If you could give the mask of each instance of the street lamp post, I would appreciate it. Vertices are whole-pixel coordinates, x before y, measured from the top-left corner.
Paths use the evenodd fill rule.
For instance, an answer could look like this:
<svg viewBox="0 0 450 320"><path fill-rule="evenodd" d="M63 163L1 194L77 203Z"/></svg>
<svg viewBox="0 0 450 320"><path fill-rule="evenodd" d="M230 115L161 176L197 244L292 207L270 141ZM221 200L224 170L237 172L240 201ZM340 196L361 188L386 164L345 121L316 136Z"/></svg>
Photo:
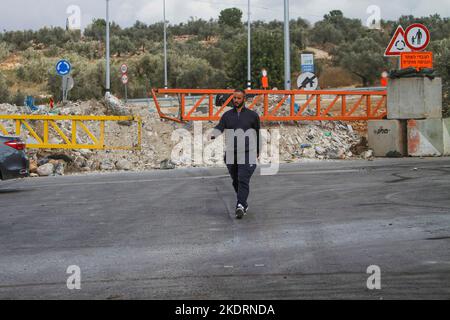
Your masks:
<svg viewBox="0 0 450 320"><path fill-rule="evenodd" d="M290 90L291 88L291 82L290 61L290 47L289 26L289 0L284 0L284 48L285 70L285 90Z"/></svg>
<svg viewBox="0 0 450 320"><path fill-rule="evenodd" d="M105 86L106 92L110 92L110 33L109 12L109 1L111 0L106 0L106 84Z"/></svg>
<svg viewBox="0 0 450 320"><path fill-rule="evenodd" d="M166 90L168 87L168 80L167 61L167 40L166 21L166 2L167 1L163 0L163 9L164 29L164 86Z"/></svg>

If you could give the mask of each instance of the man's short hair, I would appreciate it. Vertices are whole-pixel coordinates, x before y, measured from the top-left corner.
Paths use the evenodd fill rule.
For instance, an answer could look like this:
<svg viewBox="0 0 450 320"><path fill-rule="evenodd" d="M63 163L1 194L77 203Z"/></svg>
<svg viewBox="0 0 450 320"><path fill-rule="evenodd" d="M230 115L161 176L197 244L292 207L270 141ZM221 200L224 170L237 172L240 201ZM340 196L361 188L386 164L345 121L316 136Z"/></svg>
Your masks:
<svg viewBox="0 0 450 320"><path fill-rule="evenodd" d="M234 90L235 93L238 92L242 93L244 95L244 99L246 97L246 93L244 89L238 89L240 88Z"/></svg>

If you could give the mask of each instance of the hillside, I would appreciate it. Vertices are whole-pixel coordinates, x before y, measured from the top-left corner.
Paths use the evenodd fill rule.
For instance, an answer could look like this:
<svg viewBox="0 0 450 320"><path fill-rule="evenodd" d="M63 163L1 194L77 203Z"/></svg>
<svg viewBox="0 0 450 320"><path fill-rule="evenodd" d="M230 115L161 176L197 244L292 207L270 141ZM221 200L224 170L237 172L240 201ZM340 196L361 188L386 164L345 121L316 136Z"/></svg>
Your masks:
<svg viewBox="0 0 450 320"><path fill-rule="evenodd" d="M380 30L367 29L360 20L346 18L340 11L334 10L313 25L300 17L290 21L292 82L294 83L300 71L300 52L311 52L315 53L316 73L320 80L320 88L378 85L381 72L397 67L397 58L384 58L383 52L397 24L408 25L417 21L426 24L431 31L432 41L428 49L434 52L435 67L444 80L444 97L448 105L450 46L450 20L436 15L425 17L402 16L398 21L382 21ZM60 100L60 80L55 73L55 63L63 57L72 63L75 86L70 93L70 100L100 99L104 93L105 55L104 48L105 20L97 19L82 32L66 30L59 28L45 28L35 31L15 31L0 33L0 102L21 103L25 95L31 95L44 100L51 96ZM168 26L168 87L208 88L244 87L247 75L247 34L240 10L234 8L223 10L217 20L191 19L185 23ZM132 27L122 28L113 22L111 26L112 92L119 96L123 96L123 86L120 81L119 67L123 62L129 65L129 81L128 96L132 98L145 97L151 87L164 87L163 46L163 24L157 23L148 25L138 21ZM278 21L254 21L252 25L252 87L260 87L260 69L268 69L270 86L282 88L284 82L283 23Z"/></svg>

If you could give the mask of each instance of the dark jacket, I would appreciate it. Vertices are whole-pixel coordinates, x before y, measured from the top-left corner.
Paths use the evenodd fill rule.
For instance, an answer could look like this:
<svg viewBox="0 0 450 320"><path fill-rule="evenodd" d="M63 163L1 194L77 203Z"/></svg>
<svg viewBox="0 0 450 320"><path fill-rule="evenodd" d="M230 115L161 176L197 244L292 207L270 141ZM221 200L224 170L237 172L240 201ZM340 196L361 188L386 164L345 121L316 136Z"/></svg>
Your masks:
<svg viewBox="0 0 450 320"><path fill-rule="evenodd" d="M253 133L256 133L255 141L257 145L251 145L250 143L251 139L247 135L245 138L245 152L248 152L256 148L257 156L259 156L260 148L260 119L258 114L252 110L248 109L244 106L240 112L237 112L236 108L233 108L223 114L218 125L214 128L222 133L227 129L231 129L235 131L239 129L242 129L244 133L249 133L248 130L250 129L254 129ZM234 140L234 152L237 153L238 141L238 137L235 133ZM227 141L227 146L229 142L231 141Z"/></svg>

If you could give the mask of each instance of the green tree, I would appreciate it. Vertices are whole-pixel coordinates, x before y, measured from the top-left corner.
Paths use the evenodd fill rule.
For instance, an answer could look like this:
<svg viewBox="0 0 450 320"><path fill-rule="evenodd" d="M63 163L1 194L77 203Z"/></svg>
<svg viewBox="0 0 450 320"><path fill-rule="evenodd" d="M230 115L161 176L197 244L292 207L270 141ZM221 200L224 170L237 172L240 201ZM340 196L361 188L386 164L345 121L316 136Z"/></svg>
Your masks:
<svg viewBox="0 0 450 320"><path fill-rule="evenodd" d="M103 19L94 19L92 23L86 27L85 31L84 32L84 36L92 39L97 40L104 41L104 40L106 36L106 21ZM110 24L110 30L111 36L114 35L120 35L121 31L121 30L120 26L113 22L111 23Z"/></svg>
<svg viewBox="0 0 450 320"><path fill-rule="evenodd" d="M3 74L0 71L0 103L4 103L9 102L10 96L10 95L7 83L5 78Z"/></svg>
<svg viewBox="0 0 450 320"><path fill-rule="evenodd" d="M275 31L269 31L261 29L256 29L252 35L252 82L254 87L260 87L261 70L264 68L268 71L269 82L271 87L284 87L284 55L283 36L281 30ZM231 85L235 87L243 87L247 79L247 41L246 36L242 35L235 43L232 51L228 54L227 65L227 73ZM299 70L298 48L294 45L291 46L291 64L292 70Z"/></svg>
<svg viewBox="0 0 450 320"><path fill-rule="evenodd" d="M4 60L5 59L10 55L11 51L11 49L9 44L4 42L0 42L0 60Z"/></svg>
<svg viewBox="0 0 450 320"><path fill-rule="evenodd" d="M434 61L435 69L440 77L442 78L443 88L443 114L446 118L450 116L450 37L443 40L433 42L430 47L430 49L434 54Z"/></svg>
<svg viewBox="0 0 450 320"><path fill-rule="evenodd" d="M343 31L339 30L336 26L331 23L323 21L319 21L315 26L311 32L310 37L313 43L320 45L330 44L334 44L336 45L342 42L344 39Z"/></svg>
<svg viewBox="0 0 450 320"><path fill-rule="evenodd" d="M221 11L219 17L219 24L229 26L233 28L237 28L243 25L241 21L242 17L243 14L241 10L237 8L228 8Z"/></svg>
<svg viewBox="0 0 450 320"><path fill-rule="evenodd" d="M361 36L364 32L364 30L360 20L346 18L340 10L333 10L328 14L324 15L324 19L316 23L311 33L311 39L314 43L323 45L329 43L337 45L342 41L352 41Z"/></svg>
<svg viewBox="0 0 450 320"><path fill-rule="evenodd" d="M344 42L336 48L334 55L336 63L361 78L363 87L373 83L377 79L378 79L382 71L386 68L387 64L383 55L383 47L379 45L376 41L368 37L362 37L364 38L359 38L352 42Z"/></svg>
<svg viewBox="0 0 450 320"><path fill-rule="evenodd" d="M128 37L121 37L114 35L113 35L110 42L111 44L111 51L112 53L116 53L118 57L120 57L122 53L130 53L135 52L136 48L132 42Z"/></svg>

